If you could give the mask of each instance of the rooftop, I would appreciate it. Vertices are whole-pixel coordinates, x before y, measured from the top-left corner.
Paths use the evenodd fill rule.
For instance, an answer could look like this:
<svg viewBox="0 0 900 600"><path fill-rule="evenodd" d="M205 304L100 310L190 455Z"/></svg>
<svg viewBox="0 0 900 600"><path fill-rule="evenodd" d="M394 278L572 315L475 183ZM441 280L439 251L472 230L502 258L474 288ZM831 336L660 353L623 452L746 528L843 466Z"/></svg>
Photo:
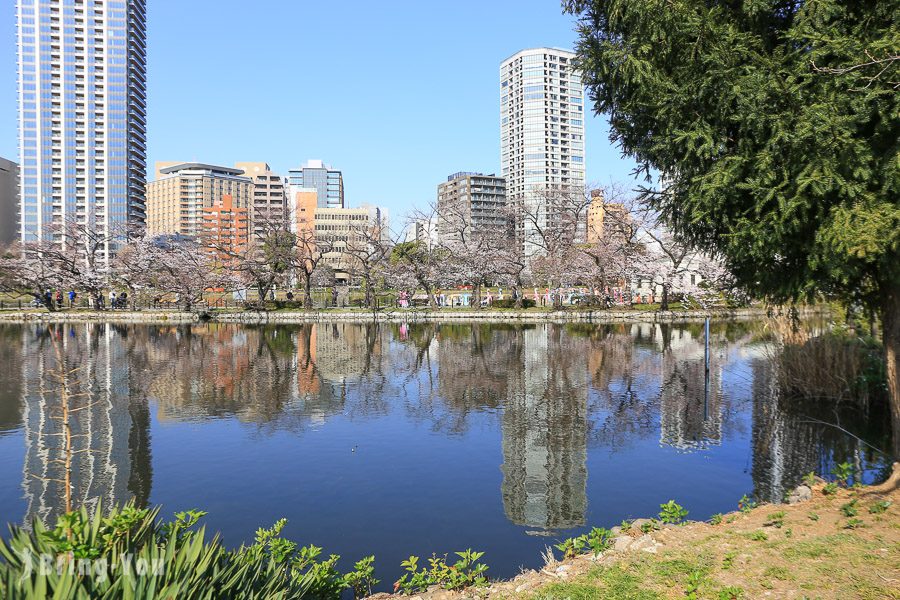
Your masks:
<svg viewBox="0 0 900 600"><path fill-rule="evenodd" d="M240 175L244 174L244 170L235 168L213 165L202 163L183 163L159 169L160 174L170 174L188 170L195 170L208 171L228 175Z"/></svg>

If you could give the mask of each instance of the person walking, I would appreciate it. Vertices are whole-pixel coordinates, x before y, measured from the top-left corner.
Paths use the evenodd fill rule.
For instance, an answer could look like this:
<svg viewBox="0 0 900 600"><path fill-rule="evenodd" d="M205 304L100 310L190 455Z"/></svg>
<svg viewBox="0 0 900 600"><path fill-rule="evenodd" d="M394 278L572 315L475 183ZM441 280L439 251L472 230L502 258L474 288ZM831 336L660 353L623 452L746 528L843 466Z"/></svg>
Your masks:
<svg viewBox="0 0 900 600"><path fill-rule="evenodd" d="M77 294L74 290L70 290L68 293L69 305L70 308L74 307Z"/></svg>
<svg viewBox="0 0 900 600"><path fill-rule="evenodd" d="M61 291L62 290L57 290L56 292L55 299L58 310L64 308L63 303L63 295Z"/></svg>
<svg viewBox="0 0 900 600"><path fill-rule="evenodd" d="M109 305L111 309L113 309L117 308L117 296L115 292L114 291L110 291L109 298Z"/></svg>

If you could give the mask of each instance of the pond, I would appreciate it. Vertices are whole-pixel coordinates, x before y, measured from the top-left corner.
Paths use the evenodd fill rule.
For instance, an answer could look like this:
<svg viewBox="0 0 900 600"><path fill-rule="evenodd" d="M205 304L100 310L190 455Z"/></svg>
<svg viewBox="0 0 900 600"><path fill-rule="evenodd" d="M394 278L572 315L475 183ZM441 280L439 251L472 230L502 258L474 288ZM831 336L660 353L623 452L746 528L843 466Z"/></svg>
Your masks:
<svg viewBox="0 0 900 600"><path fill-rule="evenodd" d="M743 494L779 501L810 470L826 474L835 463L851 461L872 481L884 475L888 460L842 428L870 441L886 438L886 419L781 399L767 352L762 322L713 322L710 338L710 375L705 381L703 323L686 325L334 324L258 327L217 324L166 326L98 324L1 326L0 339L0 520L25 525L35 516L52 522L63 508L59 388L63 381L79 411L72 416L77 448L71 472L75 503L107 506L133 499L140 505L163 505L163 516L194 507L210 512L205 523L233 546L251 540L256 529L287 517L286 537L342 555L340 568L374 552L382 590L400 574L399 562L412 554L427 556L471 548L484 551L491 577L513 577L521 567L539 567L543 548L595 526L611 527L628 518L656 515L661 503L674 498L697 520L734 509Z"/></svg>

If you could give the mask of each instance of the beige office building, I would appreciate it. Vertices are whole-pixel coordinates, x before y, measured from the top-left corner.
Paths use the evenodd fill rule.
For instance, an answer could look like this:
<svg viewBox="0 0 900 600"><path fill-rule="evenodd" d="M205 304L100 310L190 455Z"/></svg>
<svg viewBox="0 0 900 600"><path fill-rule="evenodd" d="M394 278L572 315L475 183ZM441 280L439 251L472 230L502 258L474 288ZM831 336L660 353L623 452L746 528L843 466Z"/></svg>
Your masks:
<svg viewBox="0 0 900 600"><path fill-rule="evenodd" d="M287 187L285 178L278 174L272 172L268 164L264 162L235 162L235 168L243 171L245 176L250 178L254 184L252 199L248 207L249 216L253 232L258 236L264 233L267 223L285 225L287 214Z"/></svg>
<svg viewBox="0 0 900 600"><path fill-rule="evenodd" d="M358 208L315 208L315 239L331 250L324 255L324 262L335 270L336 278L343 282L349 280L348 271L351 259L345 252L349 244L379 240L383 241L386 216L382 208L372 206L365 206Z"/></svg>
<svg viewBox="0 0 900 600"><path fill-rule="evenodd" d="M149 235L181 235L195 237L201 233L203 220L203 209L219 204L225 195L231 197L234 208L249 208L253 200L254 183L251 178L244 176L241 169L197 163L171 163L157 162L156 167L156 180L147 183L147 230Z"/></svg>

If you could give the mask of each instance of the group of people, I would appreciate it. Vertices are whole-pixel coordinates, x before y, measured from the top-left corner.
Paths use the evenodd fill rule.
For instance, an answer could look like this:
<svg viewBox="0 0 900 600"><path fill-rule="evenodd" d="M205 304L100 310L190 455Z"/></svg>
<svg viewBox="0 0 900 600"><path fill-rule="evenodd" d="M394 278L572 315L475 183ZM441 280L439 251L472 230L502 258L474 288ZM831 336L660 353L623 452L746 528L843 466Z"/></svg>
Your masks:
<svg viewBox="0 0 900 600"><path fill-rule="evenodd" d="M40 304L50 309L59 309L75 307L78 297L78 292L71 290L64 295L61 289L54 292L48 288L43 294ZM109 307L113 309L128 307L128 296L127 292L122 292L118 294L114 291L109 291ZM88 306L99 310L106 308L106 300L102 293L88 296Z"/></svg>

